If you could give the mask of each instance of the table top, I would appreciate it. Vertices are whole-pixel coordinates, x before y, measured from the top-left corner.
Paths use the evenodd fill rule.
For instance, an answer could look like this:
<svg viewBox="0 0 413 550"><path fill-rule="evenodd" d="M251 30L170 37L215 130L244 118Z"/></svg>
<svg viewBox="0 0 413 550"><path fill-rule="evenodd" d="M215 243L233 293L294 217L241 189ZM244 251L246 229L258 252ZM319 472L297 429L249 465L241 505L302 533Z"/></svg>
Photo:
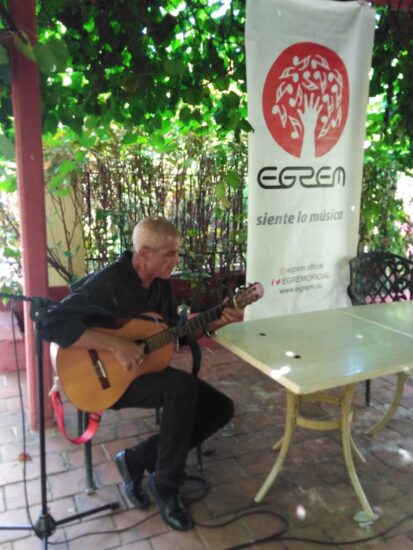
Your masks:
<svg viewBox="0 0 413 550"><path fill-rule="evenodd" d="M363 305L343 309L344 313L372 322L401 333L413 337L413 301L401 301L399 302L372 304L367 306Z"/></svg>
<svg viewBox="0 0 413 550"><path fill-rule="evenodd" d="M406 370L413 365L413 301L394 304L378 304L295 314L230 324L220 329L215 338L217 342L296 394L307 394Z"/></svg>

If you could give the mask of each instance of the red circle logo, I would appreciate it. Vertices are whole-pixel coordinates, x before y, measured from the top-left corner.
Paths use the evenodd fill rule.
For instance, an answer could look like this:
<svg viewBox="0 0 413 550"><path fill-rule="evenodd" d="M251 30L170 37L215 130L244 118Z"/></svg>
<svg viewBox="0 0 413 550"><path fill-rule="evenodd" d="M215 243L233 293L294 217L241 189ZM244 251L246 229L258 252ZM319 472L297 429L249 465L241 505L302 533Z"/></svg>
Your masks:
<svg viewBox="0 0 413 550"><path fill-rule="evenodd" d="M349 82L346 68L342 60L333 50L316 43L304 42L295 44L285 49L275 61L269 71L264 84L262 100L264 117L268 128L273 138L285 151L298 158L306 156L315 157L323 156L333 148L342 134L347 119L349 102Z"/></svg>

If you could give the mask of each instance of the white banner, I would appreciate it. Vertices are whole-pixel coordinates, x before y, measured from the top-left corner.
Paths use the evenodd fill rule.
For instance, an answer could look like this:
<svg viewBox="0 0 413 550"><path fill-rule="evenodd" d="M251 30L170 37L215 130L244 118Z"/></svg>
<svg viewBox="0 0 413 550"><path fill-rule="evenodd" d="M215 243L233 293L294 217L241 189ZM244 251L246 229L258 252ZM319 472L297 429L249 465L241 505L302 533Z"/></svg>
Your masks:
<svg viewBox="0 0 413 550"><path fill-rule="evenodd" d="M254 129L249 139L249 189L247 281L261 281L265 289L264 298L246 310L246 318L252 319L348 305L346 290L349 276L348 259L355 255L357 246L368 84L374 33L375 11L362 1L342 2L330 0L247 0L246 42L249 121Z"/></svg>

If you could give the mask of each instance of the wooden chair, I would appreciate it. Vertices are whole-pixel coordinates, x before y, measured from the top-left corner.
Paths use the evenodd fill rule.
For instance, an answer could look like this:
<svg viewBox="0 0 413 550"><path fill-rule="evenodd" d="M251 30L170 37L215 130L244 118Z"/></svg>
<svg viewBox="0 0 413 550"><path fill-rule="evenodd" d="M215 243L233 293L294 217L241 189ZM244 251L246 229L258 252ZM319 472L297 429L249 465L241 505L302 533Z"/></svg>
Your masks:
<svg viewBox="0 0 413 550"><path fill-rule="evenodd" d="M405 258L390 252L380 251L374 251L361 254L349 260L350 274L350 283L347 288L347 293L353 305L363 305L367 304L409 300L413 300L413 262ZM369 379L366 383L366 405L370 406L371 388L371 383Z"/></svg>

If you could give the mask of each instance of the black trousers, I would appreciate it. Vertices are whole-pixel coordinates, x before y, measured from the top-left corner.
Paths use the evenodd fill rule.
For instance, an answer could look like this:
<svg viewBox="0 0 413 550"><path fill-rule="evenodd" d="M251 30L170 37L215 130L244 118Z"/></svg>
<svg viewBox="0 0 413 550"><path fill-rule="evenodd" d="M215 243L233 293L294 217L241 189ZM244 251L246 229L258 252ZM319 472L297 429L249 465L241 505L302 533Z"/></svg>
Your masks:
<svg viewBox="0 0 413 550"><path fill-rule="evenodd" d="M149 472L156 471L157 483L172 488L179 488L184 480L184 473L188 451L202 442L226 424L233 417L234 407L232 400L209 384L187 372L169 367L162 371L143 375L134 380L120 399L113 407L114 409L129 408L163 408L159 433L150 437L143 446L139 445L140 458Z"/></svg>

